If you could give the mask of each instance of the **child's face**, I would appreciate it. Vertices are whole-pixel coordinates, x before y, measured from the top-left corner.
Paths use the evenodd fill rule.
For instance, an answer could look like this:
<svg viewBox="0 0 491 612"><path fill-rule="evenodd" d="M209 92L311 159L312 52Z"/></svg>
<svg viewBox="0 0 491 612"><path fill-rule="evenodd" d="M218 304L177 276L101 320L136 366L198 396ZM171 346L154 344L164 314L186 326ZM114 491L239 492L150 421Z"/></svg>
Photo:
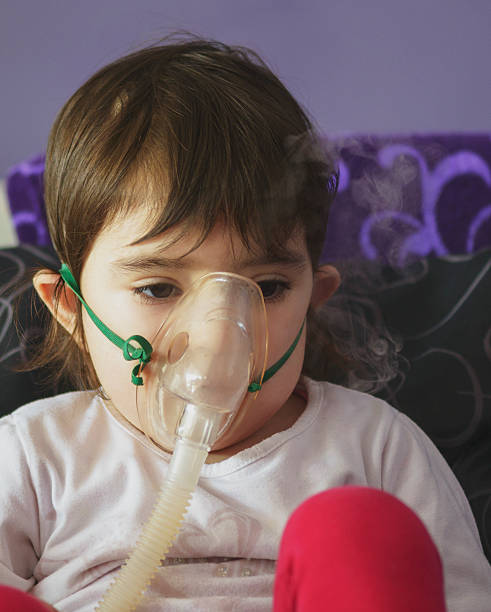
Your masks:
<svg viewBox="0 0 491 612"><path fill-rule="evenodd" d="M86 301L102 321L123 339L137 333L151 340L179 297L201 276L216 271L237 273L253 280L263 289L268 316L269 346L268 367L277 361L291 345L306 316L313 289L313 272L304 238L298 232L287 245L292 261L271 261L248 251L238 237L230 234L223 225L217 225L199 247L183 257L195 244L198 234L192 232L173 244L177 232L171 231L132 246L136 236L144 234L146 218L144 213L134 213L110 226L97 237L83 267L81 278L81 291ZM286 363L263 387L255 401L245 401L230 429L214 448L221 449L237 444L259 431L288 401L299 379L304 358L305 328L300 340ZM139 422L135 399L136 391L130 380L130 372L135 364L124 361L122 354L96 327L84 310L83 322L88 348L102 387L119 411L138 428ZM145 393L145 386L137 392Z"/></svg>

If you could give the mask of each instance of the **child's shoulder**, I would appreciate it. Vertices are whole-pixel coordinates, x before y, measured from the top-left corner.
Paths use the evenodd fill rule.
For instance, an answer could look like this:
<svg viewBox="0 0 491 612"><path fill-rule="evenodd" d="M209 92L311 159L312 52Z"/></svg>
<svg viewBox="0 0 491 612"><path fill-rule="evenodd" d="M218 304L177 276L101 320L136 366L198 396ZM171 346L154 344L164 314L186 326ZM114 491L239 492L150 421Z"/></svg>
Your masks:
<svg viewBox="0 0 491 612"><path fill-rule="evenodd" d="M87 446L87 439L100 425L104 418L104 405L95 391L89 392L72 392L32 402L19 408L12 413L0 419L0 461L9 459L10 463L17 466L18 470L28 469L31 474L40 472L46 461L60 468L70 462L74 453Z"/></svg>
<svg viewBox="0 0 491 612"><path fill-rule="evenodd" d="M363 441L378 439L380 444L393 446L396 452L402 451L404 444L406 449L418 447L438 456L434 444L425 432L411 419L405 414L385 401L362 391L351 389L328 382L322 382L305 379L305 386L309 399L308 404L311 414L316 413L312 420L320 430L325 429L335 433L345 441L350 435Z"/></svg>
<svg viewBox="0 0 491 612"><path fill-rule="evenodd" d="M326 382L307 380L305 380L308 397L307 412L311 415L310 424L315 431L315 435L325 435L330 440L335 440L346 445L386 449L398 456L423 452L427 456L439 456L431 440L418 425L406 415L383 400L367 393Z"/></svg>
<svg viewBox="0 0 491 612"><path fill-rule="evenodd" d="M0 427L14 427L18 432L35 430L39 428L45 429L65 427L74 428L81 418L87 418L88 414L100 411L102 406L96 391L75 391L37 400L20 407L10 414L0 418Z"/></svg>
<svg viewBox="0 0 491 612"><path fill-rule="evenodd" d="M365 392L349 388L325 381L317 381L304 377L302 381L305 386L309 404L316 406L322 411L328 412L331 419L335 414L339 414L346 418L355 417L362 418L364 416L371 419L375 416L392 421L399 412L387 402Z"/></svg>

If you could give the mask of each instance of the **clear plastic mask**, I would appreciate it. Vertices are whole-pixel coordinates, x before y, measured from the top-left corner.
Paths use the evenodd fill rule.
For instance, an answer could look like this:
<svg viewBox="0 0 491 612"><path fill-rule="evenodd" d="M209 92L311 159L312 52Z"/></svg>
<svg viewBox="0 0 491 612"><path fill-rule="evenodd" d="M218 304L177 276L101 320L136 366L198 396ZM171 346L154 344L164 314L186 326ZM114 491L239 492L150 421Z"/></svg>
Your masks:
<svg viewBox="0 0 491 612"><path fill-rule="evenodd" d="M141 427L152 442L167 450L173 449L176 437L185 437L201 445L211 445L224 434L244 400L251 382L262 381L267 358L267 326L265 305L261 291L256 283L244 277L228 273L213 273L200 278L182 297L151 341L153 349L152 358L143 371L144 386L137 388L137 406Z"/></svg>

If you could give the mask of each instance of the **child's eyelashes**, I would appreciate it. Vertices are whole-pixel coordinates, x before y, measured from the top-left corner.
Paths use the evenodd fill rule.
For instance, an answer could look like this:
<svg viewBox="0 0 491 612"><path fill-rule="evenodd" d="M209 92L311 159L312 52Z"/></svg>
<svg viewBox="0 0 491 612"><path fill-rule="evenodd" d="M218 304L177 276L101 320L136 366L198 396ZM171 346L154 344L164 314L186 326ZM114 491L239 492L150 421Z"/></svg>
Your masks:
<svg viewBox="0 0 491 612"><path fill-rule="evenodd" d="M280 300L284 297L285 293L291 289L291 283L287 281L283 280L275 279L265 279L267 280L256 281L261 290L265 302L272 302Z"/></svg>
<svg viewBox="0 0 491 612"><path fill-rule="evenodd" d="M147 303L164 302L173 300L180 297L183 291L175 285L170 283L159 282L133 288L132 292L143 301ZM269 303L281 300L291 288L291 283L287 281L278 279L267 279L256 281L262 293L265 302Z"/></svg>
<svg viewBox="0 0 491 612"><path fill-rule="evenodd" d="M181 296L182 292L178 287L170 283L155 283L139 287L133 289L134 294L140 297L145 302L165 301L174 299Z"/></svg>

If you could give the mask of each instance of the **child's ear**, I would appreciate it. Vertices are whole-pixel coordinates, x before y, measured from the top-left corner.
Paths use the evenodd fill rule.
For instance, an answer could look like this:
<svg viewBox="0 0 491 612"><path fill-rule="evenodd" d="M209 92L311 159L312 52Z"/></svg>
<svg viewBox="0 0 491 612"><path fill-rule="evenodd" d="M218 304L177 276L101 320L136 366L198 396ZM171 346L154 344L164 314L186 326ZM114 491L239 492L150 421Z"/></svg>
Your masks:
<svg viewBox="0 0 491 612"><path fill-rule="evenodd" d="M313 291L312 290L311 305L314 309L314 310L319 308L335 293L339 286L341 281L340 275L338 271L334 266L325 264L319 267L314 274Z"/></svg>
<svg viewBox="0 0 491 612"><path fill-rule="evenodd" d="M41 299L60 324L72 335L75 328L77 311L76 296L64 286L60 291L58 304L56 306L56 288L61 277L59 274L47 269L44 269L37 272L33 279L33 284L36 291Z"/></svg>

